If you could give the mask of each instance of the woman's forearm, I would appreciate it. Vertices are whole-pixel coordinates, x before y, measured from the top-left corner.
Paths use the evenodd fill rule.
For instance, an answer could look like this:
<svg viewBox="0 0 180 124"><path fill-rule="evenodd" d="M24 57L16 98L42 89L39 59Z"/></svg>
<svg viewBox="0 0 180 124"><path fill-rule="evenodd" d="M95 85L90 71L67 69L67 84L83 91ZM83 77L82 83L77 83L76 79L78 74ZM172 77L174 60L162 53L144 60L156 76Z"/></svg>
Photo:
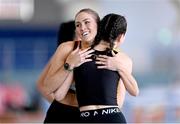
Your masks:
<svg viewBox="0 0 180 124"><path fill-rule="evenodd" d="M64 97L67 92L69 88L69 86L73 81L72 82L73 78L73 72L72 74L68 74L67 78L65 80L65 76L60 72L58 72L62 74L59 74L60 78L60 79L56 85L53 85L57 82L54 83L53 81L49 80L49 82L45 82L46 77L47 79L47 74L50 68L50 61L45 67L38 79L37 82L37 87L40 93L50 102L52 102L56 96L57 99L61 99L62 97L60 96L63 96ZM50 92L50 88L51 88L54 87L54 89L58 89L56 90L52 90L52 92ZM57 78L52 76L51 78ZM47 85L44 84L47 83ZM57 74L58 76L58 73Z"/></svg>
<svg viewBox="0 0 180 124"><path fill-rule="evenodd" d="M43 87L40 83L38 84L37 85L38 89L42 96L50 103L52 103L52 102L54 99L55 98L53 93L48 95L45 93L44 86Z"/></svg>
<svg viewBox="0 0 180 124"><path fill-rule="evenodd" d="M68 77L67 79L66 77L66 79L63 83L54 93L54 95L55 99L59 101L65 98L66 95L69 90L70 87L73 81L73 73L70 73Z"/></svg>
<svg viewBox="0 0 180 124"><path fill-rule="evenodd" d="M54 99L54 95L52 94L47 95L45 92L44 80L48 71L50 67L50 62L48 62L48 63L43 70L39 77L37 81L37 86L38 90L45 99L46 97L46 101L47 100L51 103Z"/></svg>
<svg viewBox="0 0 180 124"><path fill-rule="evenodd" d="M136 96L139 94L139 89L137 83L135 79L132 75L133 74L129 73L126 69L120 69L122 70L118 70L118 71L120 75L124 85L126 89L131 95Z"/></svg>
<svg viewBox="0 0 180 124"><path fill-rule="evenodd" d="M72 78L72 75L69 75L74 72L70 71L69 71L64 68L64 64L68 56L71 52L72 51L71 46L69 49L69 43L63 43L65 44L61 44L58 48L53 56L53 60L52 58L50 65L51 64L49 69L46 75L44 82L45 90L46 94L50 94L55 92L64 82L66 79L71 78ZM70 83L72 83L71 81Z"/></svg>
<svg viewBox="0 0 180 124"><path fill-rule="evenodd" d="M65 81L67 85L72 83L73 82L68 82L65 80L71 81L70 78L71 80L73 76L72 73L74 73L64 69L64 67L62 67L58 69L55 73L51 75L47 75L46 80L45 78L44 84L46 88L46 93L49 94L53 93L59 88L64 85L63 84Z"/></svg>

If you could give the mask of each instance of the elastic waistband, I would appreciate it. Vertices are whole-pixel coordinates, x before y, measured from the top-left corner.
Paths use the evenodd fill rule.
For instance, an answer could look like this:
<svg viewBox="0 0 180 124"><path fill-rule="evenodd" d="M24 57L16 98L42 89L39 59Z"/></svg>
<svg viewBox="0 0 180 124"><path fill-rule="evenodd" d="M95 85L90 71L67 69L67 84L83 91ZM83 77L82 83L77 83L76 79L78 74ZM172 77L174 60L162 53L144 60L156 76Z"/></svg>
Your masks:
<svg viewBox="0 0 180 124"><path fill-rule="evenodd" d="M116 107L111 107L109 108L105 108L93 110L83 111L80 112L80 117L86 117L100 115L104 115L116 113L120 113L120 111L121 113L120 108Z"/></svg>

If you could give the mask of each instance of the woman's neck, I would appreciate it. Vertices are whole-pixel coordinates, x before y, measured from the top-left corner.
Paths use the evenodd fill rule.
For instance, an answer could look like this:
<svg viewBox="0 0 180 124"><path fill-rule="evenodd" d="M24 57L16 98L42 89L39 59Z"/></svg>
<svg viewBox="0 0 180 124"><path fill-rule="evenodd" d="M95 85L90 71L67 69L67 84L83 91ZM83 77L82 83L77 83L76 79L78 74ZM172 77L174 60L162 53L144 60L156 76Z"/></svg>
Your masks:
<svg viewBox="0 0 180 124"><path fill-rule="evenodd" d="M85 49L91 46L92 44L92 42L82 41L81 44L81 48L84 49Z"/></svg>
<svg viewBox="0 0 180 124"><path fill-rule="evenodd" d="M107 48L111 48L110 47L109 43L104 41L100 41L100 43L93 48L100 51L103 51L107 49Z"/></svg>

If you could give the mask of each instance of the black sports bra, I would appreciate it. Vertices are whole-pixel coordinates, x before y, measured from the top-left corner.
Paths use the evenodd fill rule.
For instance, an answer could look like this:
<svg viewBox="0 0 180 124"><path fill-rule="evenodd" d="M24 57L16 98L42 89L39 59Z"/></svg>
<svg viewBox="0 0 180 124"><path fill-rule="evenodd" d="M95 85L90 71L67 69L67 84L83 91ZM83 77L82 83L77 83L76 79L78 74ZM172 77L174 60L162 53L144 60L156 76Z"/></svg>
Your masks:
<svg viewBox="0 0 180 124"><path fill-rule="evenodd" d="M111 52L107 52L110 50L101 51L95 50L93 57L93 61L89 62L87 62L78 67L74 69L74 74L75 84L77 96L78 103L81 108L81 106L90 105L117 105L117 88L120 77L118 73L118 72L105 69L97 69L97 65L95 64L96 58L99 55L105 55L112 56Z"/></svg>

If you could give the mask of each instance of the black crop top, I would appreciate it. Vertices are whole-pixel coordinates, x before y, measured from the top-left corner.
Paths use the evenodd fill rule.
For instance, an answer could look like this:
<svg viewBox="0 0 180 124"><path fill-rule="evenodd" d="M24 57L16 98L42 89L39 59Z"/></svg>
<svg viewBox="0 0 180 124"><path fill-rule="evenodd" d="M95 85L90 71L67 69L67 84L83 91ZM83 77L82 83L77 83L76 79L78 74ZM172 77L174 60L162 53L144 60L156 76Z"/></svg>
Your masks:
<svg viewBox="0 0 180 124"><path fill-rule="evenodd" d="M106 69L97 69L97 65L95 64L95 60L91 61L92 62L87 62L78 67L74 69L74 74L75 84L77 96L78 103L81 108L81 106L90 105L117 105L117 88L120 77L117 71L113 71ZM98 54L112 56L111 52L107 52L107 50L103 51L99 51L95 50L93 59L94 58L95 59L95 56L100 55Z"/></svg>

